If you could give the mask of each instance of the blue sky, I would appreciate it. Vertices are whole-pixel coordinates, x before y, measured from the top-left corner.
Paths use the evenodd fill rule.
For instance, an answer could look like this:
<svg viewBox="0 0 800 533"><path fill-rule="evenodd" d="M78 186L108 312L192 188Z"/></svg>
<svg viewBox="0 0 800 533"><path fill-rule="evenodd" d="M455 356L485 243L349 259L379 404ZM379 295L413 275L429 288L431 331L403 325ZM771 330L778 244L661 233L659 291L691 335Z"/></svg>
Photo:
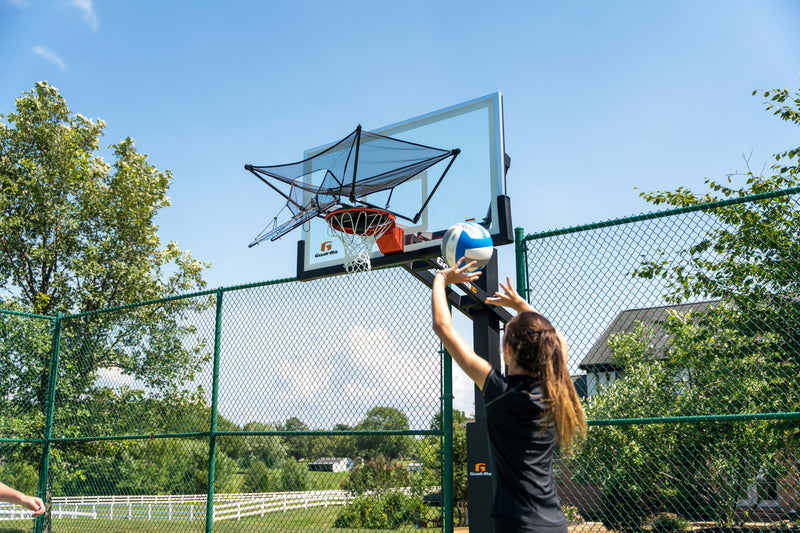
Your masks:
<svg viewBox="0 0 800 533"><path fill-rule="evenodd" d="M162 240L172 239L213 265L207 276L212 287L295 275L295 235L250 250L246 246L282 206L278 198L242 168L243 163L274 164L299 160L304 149L338 139L359 123L373 129L497 91L504 94L506 149L513 161L507 180L515 224L530 233L651 211L635 191L702 187L702 179L744 169L743 152L759 170L771 154L798 143L796 129L772 117L751 90L800 85L800 4L794 1L752 1L418 2L184 2L61 0L0 0L0 113L12 111L14 99L43 79L58 87L75 112L107 121L105 146L130 135L155 166L173 171L172 203L159 218ZM513 270L513 254L507 246L501 252L501 270Z"/></svg>
<svg viewBox="0 0 800 533"><path fill-rule="evenodd" d="M246 246L282 207L279 198L243 169L243 163L273 164L297 161L305 150L341 138L360 123L370 130L498 91L504 95L506 150L513 162L507 179L514 224L531 233L611 219L655 210L638 197L639 191L703 188L704 177L719 179L745 168L743 153L758 172L773 154L798 144L797 129L764 112L763 97L750 95L753 89L800 88L800 3L793 0L619 1L502 1L286 2L113 0L0 0L0 114L14 110L14 99L43 79L60 89L73 111L108 123L103 146L130 136L158 169L173 171L172 205L158 217L162 241L172 240L213 266L205 276L212 287L291 277L295 275L295 235L250 249ZM500 250L500 273L513 276L513 246Z"/></svg>

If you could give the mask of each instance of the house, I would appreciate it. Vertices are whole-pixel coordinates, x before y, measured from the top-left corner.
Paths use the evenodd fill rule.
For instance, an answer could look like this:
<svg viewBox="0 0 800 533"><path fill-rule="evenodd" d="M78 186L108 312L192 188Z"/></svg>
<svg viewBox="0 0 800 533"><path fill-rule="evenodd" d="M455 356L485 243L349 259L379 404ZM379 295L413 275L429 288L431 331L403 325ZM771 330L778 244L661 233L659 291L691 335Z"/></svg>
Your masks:
<svg viewBox="0 0 800 533"><path fill-rule="evenodd" d="M587 377L584 373L580 375L572 375L571 377L577 394L580 399L587 399Z"/></svg>
<svg viewBox="0 0 800 533"><path fill-rule="evenodd" d="M592 346L578 367L585 372L586 398L595 395L605 386L624 377L625 369L615 363L609 344L612 334L633 332L641 323L653 330L652 348L653 358L665 359L664 350L669 340L669 335L661 325L672 313L703 312L710 307L717 305L719 300L686 304L627 310L620 312ZM789 516L800 504L796 488L798 480L794 475L788 475L779 480L770 478L763 470L738 503L738 513L743 517L768 521L775 521ZM565 503L576 506L582 513L589 515L597 513L601 509L602 488L594 485L580 485L574 482L569 472L565 470L558 480L559 492L564 495Z"/></svg>
<svg viewBox="0 0 800 533"><path fill-rule="evenodd" d="M624 376L624 369L614 363L612 352L608 344L612 335L618 333L629 333L634 331L639 324L644 324L651 328L654 333L653 344L654 352L658 358L668 341L668 335L661 326L671 313L702 312L710 306L715 305L717 301L702 302L649 308L623 310L618 314L589 350L578 368L586 372L585 392L587 397L597 394L601 387L607 385Z"/></svg>
<svg viewBox="0 0 800 533"><path fill-rule="evenodd" d="M343 472L352 470L354 466L354 461L349 458L320 458L308 464L309 471L328 472Z"/></svg>

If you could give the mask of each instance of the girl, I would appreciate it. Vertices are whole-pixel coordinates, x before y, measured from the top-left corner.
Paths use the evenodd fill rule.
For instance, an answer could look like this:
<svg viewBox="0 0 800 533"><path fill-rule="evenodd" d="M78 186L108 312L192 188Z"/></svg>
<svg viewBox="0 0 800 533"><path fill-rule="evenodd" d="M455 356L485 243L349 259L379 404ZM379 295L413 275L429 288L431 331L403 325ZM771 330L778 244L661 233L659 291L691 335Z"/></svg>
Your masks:
<svg viewBox="0 0 800 533"><path fill-rule="evenodd" d="M465 273L474 263L460 267L463 257L455 267L439 271L434 278L432 298L433 329L455 361L475 383L482 392L485 401L491 454L494 468L495 496L492 513L496 533L567 533L567 525L552 477L553 457L557 447L565 454L569 454L577 433L586 434L585 416L567 367L567 343L558 331L514 291L508 278L506 285L499 284L504 291L486 299L486 303L512 308L519 313L506 325L503 341L503 356L508 376L503 376L486 361L475 353L453 326L445 289L448 284L475 281L482 272Z"/></svg>

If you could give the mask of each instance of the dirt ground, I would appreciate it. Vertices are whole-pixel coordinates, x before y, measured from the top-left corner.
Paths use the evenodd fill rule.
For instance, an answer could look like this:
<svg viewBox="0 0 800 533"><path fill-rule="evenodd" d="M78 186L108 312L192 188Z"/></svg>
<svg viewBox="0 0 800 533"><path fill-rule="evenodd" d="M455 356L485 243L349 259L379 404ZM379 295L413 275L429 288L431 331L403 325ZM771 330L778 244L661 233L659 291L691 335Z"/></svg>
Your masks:
<svg viewBox="0 0 800 533"><path fill-rule="evenodd" d="M608 530L599 522L587 522L582 524L570 525L569 528L569 533L608 533ZM467 527L454 528L454 533L469 533L469 528Z"/></svg>
<svg viewBox="0 0 800 533"><path fill-rule="evenodd" d="M796 533L800 532L800 527L791 523L771 524L751 523L736 527L716 527L711 524L703 523L697 523L691 525L687 533ZM569 526L569 533L611 533L599 522L588 522ZM469 533L469 527L454 528L455 533Z"/></svg>

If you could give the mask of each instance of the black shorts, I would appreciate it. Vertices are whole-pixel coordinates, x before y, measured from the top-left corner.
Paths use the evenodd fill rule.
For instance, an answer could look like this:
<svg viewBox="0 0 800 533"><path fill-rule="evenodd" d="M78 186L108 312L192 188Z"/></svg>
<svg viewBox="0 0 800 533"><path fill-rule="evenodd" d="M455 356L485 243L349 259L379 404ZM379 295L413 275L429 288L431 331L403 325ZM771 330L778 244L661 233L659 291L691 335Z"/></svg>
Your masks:
<svg viewBox="0 0 800 533"><path fill-rule="evenodd" d="M510 518L496 515L494 517L495 533L568 533L567 523L555 526L531 524Z"/></svg>

